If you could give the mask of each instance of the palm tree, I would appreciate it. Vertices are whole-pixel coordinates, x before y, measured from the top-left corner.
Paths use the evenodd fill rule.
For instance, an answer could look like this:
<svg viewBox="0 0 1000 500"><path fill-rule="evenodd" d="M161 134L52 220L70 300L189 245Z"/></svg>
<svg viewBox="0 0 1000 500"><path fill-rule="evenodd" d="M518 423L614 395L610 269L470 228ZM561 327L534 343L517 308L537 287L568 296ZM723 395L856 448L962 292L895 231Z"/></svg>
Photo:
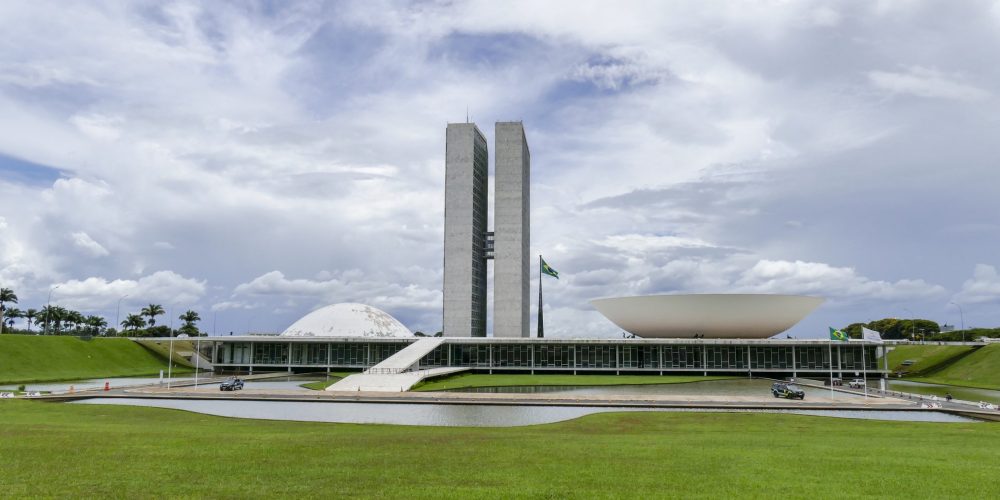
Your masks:
<svg viewBox="0 0 1000 500"><path fill-rule="evenodd" d="M73 310L67 310L65 316L65 320L67 323L72 325L75 331L79 331L82 325L85 324L86 318L80 312Z"/></svg>
<svg viewBox="0 0 1000 500"><path fill-rule="evenodd" d="M13 303L17 303L18 301L17 295L14 293L12 289L6 288L0 288L0 333L3 333L3 326L4 322L3 319L5 308L5 303L9 302Z"/></svg>
<svg viewBox="0 0 1000 500"><path fill-rule="evenodd" d="M128 314L127 318L123 322L122 320L121 326L125 329L132 329L133 331L144 327L146 323L142 316L138 314Z"/></svg>
<svg viewBox="0 0 1000 500"><path fill-rule="evenodd" d="M51 331L52 334L58 334L61 329L62 323L66 318L68 312L66 309L59 306L46 305L38 314L45 326L45 331Z"/></svg>
<svg viewBox="0 0 1000 500"><path fill-rule="evenodd" d="M43 332L47 333L48 329L52 322L53 318L53 307L47 305L42 308L38 313L39 322L43 323Z"/></svg>
<svg viewBox="0 0 1000 500"><path fill-rule="evenodd" d="M30 333L33 321L39 314L37 310L33 308L29 308L24 313L23 317L27 319L27 328Z"/></svg>
<svg viewBox="0 0 1000 500"><path fill-rule="evenodd" d="M5 319L8 325L8 332L12 331L14 326L15 319L24 317L22 311L16 308L11 307L6 310L5 315Z"/></svg>
<svg viewBox="0 0 1000 500"><path fill-rule="evenodd" d="M103 318L99 316L94 315L90 315L85 318L85 324L91 329L91 333L96 335L101 334L101 330L107 326L107 321Z"/></svg>
<svg viewBox="0 0 1000 500"><path fill-rule="evenodd" d="M192 310L189 310L179 316L179 319L183 321L187 325L192 325L197 322L201 320L200 315L196 312Z"/></svg>
<svg viewBox="0 0 1000 500"><path fill-rule="evenodd" d="M69 311L63 307L59 306L51 306L52 310L52 320L54 325L55 334L62 334L63 324L67 319Z"/></svg>
<svg viewBox="0 0 1000 500"><path fill-rule="evenodd" d="M148 321L150 327L155 326L155 316L165 314L165 311L161 305L155 304L149 304L149 306L142 309L139 315L149 317L149 323Z"/></svg>
<svg viewBox="0 0 1000 500"><path fill-rule="evenodd" d="M195 323L201 320L200 315L196 312L192 310L189 310L179 316L179 319L183 321L184 325L180 329L181 332L190 336L198 336L199 332Z"/></svg>

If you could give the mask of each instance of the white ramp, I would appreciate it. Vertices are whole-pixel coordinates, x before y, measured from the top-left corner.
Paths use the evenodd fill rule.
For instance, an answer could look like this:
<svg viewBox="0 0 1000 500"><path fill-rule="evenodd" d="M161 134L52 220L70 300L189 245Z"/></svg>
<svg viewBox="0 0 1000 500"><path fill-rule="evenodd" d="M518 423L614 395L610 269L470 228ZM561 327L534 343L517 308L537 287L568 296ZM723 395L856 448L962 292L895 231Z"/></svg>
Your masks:
<svg viewBox="0 0 1000 500"><path fill-rule="evenodd" d="M408 390L425 378L450 374L470 370L465 367L444 367L413 371L394 374L377 375L364 373L351 375L327 387L325 391L338 392L356 392L360 391L377 392L403 392Z"/></svg>
<svg viewBox="0 0 1000 500"><path fill-rule="evenodd" d="M419 370L418 364L421 359L443 343L445 339L440 337L420 339L381 362L360 374L351 375L327 387L326 391L368 391L397 392L407 390L424 378L431 376L435 376L464 370L451 368L438 368L426 370Z"/></svg>
<svg viewBox="0 0 1000 500"><path fill-rule="evenodd" d="M391 374L396 374L413 370L421 359L443 343L445 339L441 337L421 338L388 358L365 371L364 374L378 374L382 375Z"/></svg>

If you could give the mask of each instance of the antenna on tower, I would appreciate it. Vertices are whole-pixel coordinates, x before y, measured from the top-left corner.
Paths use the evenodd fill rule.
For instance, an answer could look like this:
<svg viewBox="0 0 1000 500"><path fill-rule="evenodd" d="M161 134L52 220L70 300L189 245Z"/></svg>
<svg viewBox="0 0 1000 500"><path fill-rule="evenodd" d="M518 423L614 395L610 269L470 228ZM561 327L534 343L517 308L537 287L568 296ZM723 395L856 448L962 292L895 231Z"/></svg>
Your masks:
<svg viewBox="0 0 1000 500"><path fill-rule="evenodd" d="M469 121L469 110L467 105L466 114L466 122L468 125Z"/></svg>

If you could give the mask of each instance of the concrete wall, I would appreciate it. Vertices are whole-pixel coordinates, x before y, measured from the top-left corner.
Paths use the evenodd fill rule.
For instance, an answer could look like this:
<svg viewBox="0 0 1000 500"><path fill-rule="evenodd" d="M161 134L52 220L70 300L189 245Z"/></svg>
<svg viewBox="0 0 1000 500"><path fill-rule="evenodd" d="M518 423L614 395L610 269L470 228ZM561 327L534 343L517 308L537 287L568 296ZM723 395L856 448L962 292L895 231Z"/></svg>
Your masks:
<svg viewBox="0 0 1000 500"><path fill-rule="evenodd" d="M495 236L494 279L494 337L529 337L529 294L531 262L529 258L530 244L530 154L523 128L522 122L498 122L495 126L495 202L494 229Z"/></svg>
<svg viewBox="0 0 1000 500"><path fill-rule="evenodd" d="M483 250L488 211L487 201L488 191L488 152L485 138L474 124L468 123L448 124L446 131L446 159L443 309L443 335L455 337L485 336L486 310L486 263Z"/></svg>

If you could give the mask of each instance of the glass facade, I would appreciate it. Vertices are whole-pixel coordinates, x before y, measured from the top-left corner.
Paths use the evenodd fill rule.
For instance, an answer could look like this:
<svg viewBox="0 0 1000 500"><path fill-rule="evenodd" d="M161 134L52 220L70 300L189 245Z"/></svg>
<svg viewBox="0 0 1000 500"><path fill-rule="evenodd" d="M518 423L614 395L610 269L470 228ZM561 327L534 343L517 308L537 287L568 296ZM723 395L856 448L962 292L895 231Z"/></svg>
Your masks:
<svg viewBox="0 0 1000 500"><path fill-rule="evenodd" d="M473 167L473 179L472 258L471 337L486 337L487 281L487 261L485 240L487 233L488 211L488 151L486 141L477 129L475 133Z"/></svg>
<svg viewBox="0 0 1000 500"><path fill-rule="evenodd" d="M506 342L444 343L419 360L419 368L428 368L449 366L482 369L660 371L749 372L824 372L833 371L878 371L881 360L878 356L880 348L874 345L834 344L711 344L654 344L638 342ZM227 365L271 367L362 368L371 367L405 348L410 343L405 341L331 341L323 342L251 341L235 340L215 341L215 365Z"/></svg>

